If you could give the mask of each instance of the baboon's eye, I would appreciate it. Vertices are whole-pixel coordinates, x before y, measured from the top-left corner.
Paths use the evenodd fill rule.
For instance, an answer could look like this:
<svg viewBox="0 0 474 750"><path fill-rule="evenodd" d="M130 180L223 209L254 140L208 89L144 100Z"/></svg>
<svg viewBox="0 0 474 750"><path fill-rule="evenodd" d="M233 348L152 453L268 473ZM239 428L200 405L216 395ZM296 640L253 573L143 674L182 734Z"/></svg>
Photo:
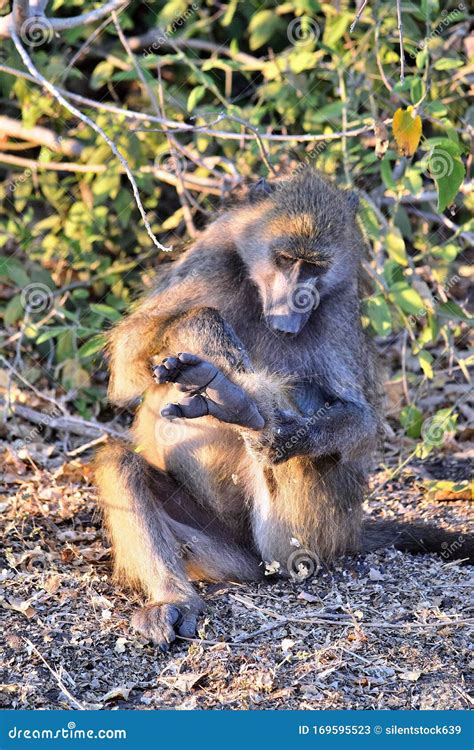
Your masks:
<svg viewBox="0 0 474 750"><path fill-rule="evenodd" d="M275 260L277 267L284 269L289 269L295 263L296 259L291 256L280 253L276 255Z"/></svg>

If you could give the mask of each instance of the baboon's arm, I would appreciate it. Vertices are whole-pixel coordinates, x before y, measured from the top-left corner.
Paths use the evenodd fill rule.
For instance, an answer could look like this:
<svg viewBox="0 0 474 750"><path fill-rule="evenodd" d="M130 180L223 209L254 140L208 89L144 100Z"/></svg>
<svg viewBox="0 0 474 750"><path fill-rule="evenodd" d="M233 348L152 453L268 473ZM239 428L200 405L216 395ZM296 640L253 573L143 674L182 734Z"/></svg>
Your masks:
<svg viewBox="0 0 474 750"><path fill-rule="evenodd" d="M288 410L278 410L275 417L275 425L271 433L264 431L258 436L249 436L250 443L272 463L280 463L296 456L318 457L331 455L346 459L352 459L364 454L375 445L377 433L377 420L368 404L345 402L331 399L312 416L304 417Z"/></svg>

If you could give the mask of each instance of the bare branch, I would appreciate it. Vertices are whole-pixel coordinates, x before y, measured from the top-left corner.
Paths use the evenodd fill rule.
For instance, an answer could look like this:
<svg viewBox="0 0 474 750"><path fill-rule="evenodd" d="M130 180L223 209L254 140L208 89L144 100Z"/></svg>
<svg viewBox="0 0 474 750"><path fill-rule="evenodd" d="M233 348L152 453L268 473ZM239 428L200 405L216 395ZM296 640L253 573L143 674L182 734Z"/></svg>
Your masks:
<svg viewBox="0 0 474 750"><path fill-rule="evenodd" d="M360 19L367 4L368 0L363 0L363 1L358 9L354 20L350 27L349 32L352 33L355 29L357 24Z"/></svg>
<svg viewBox="0 0 474 750"><path fill-rule="evenodd" d="M157 123L169 128L173 128L175 132L198 132L225 140L258 140L252 125L250 127L251 133L237 133L226 131L213 130L211 126L195 126L145 113L129 110L105 103L96 101L79 95L68 92L57 86L56 90L72 100L92 108L124 116L129 119L145 122ZM292 142L309 143L324 142L341 139L344 135L348 137L355 137L374 132L374 126L371 118L365 125L343 132L339 131L327 134L290 134L258 133L261 141L288 143ZM18 77L26 79L38 84L38 80L35 76L29 75L23 71L1 64L0 71ZM387 125L391 124L393 118L389 118L383 121ZM226 118L219 115L216 122ZM148 132L166 132L163 130L155 131ZM237 119L230 115L228 119Z"/></svg>
<svg viewBox="0 0 474 750"><path fill-rule="evenodd" d="M0 132L12 137L29 141L46 147L52 151L64 154L68 156L79 156L83 149L83 145L75 139L59 137L54 131L40 126L28 127L24 126L21 121L5 116L0 116Z"/></svg>
<svg viewBox="0 0 474 750"><path fill-rule="evenodd" d="M150 46L152 52L162 46L180 49L187 49L205 52L212 54L223 55L241 64L243 70L262 70L267 63L267 59L254 57L246 53L231 50L230 48L210 41L199 39L189 38L173 38L172 42L167 39L162 28L156 27L151 29L141 36L128 37L127 41L132 51L145 48Z"/></svg>
<svg viewBox="0 0 474 750"><path fill-rule="evenodd" d="M0 152L0 162L36 171L70 172L98 174L105 172L108 168L106 164L84 164L68 162L43 162ZM223 188L222 181L201 177L188 172L181 175L186 189L201 193L222 196ZM152 174L155 178L172 186L177 187L177 177L168 171L152 166L142 166L138 171L142 174ZM231 186L237 185L239 180L235 179ZM123 167L119 167L120 172L124 173Z"/></svg>
<svg viewBox="0 0 474 750"><path fill-rule="evenodd" d="M158 116L165 117L164 101L162 91L161 71L159 71L159 83L160 101L159 103L153 91L147 82L143 72L130 47L121 27L116 13L112 11L112 18L120 41L133 64L144 89L147 93L151 103L155 111ZM177 140L166 130L166 136L175 169L175 173L177 180L176 191L179 198L187 231L191 237L195 237L197 234L192 215L186 195L178 160L176 156L177 146Z"/></svg>
<svg viewBox="0 0 474 750"><path fill-rule="evenodd" d="M79 417L71 416L53 416L44 411L39 411L15 402L11 402L10 407L11 413L33 424L41 425L62 432L67 432L92 439L98 438L105 434L120 439L125 439L126 435L104 424L83 419ZM0 396L0 406L5 406L5 400Z"/></svg>
<svg viewBox="0 0 474 750"><path fill-rule="evenodd" d="M403 83L405 79L405 66L404 53L403 30L403 26L401 4L401 0L396 0L397 16L397 22L399 35L400 57L400 81Z"/></svg>
<svg viewBox="0 0 474 750"><path fill-rule="evenodd" d="M13 42L25 65L31 74L37 81L43 85L56 100L76 117L91 128L104 139L113 153L121 163L128 178L131 184L135 200L148 234L155 246L164 251L169 251L172 247L166 247L160 244L153 232L149 223L139 195L138 188L133 174L127 161L115 144L103 130L92 120L64 98L54 85L49 82L37 69L23 46L15 29L12 29L11 33Z"/></svg>
<svg viewBox="0 0 474 750"><path fill-rule="evenodd" d="M47 3L43 0L39 0L28 8L28 4L27 0L15 0L14 9L12 13L0 18L0 38L13 38L12 33L13 28L20 29L21 25L30 18L39 17L43 17L51 29L56 32L73 28L93 23L107 15L125 4L125 0L111 0L100 7L87 13L76 16L65 18L46 18L43 14ZM25 5L28 9L25 13Z"/></svg>

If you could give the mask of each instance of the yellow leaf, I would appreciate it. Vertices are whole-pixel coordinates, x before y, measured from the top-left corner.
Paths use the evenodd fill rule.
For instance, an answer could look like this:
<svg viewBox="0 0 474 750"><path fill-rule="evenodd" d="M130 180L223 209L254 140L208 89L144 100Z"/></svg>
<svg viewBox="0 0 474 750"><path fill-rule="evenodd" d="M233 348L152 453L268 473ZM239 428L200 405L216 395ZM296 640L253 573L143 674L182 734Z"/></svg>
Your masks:
<svg viewBox="0 0 474 750"><path fill-rule="evenodd" d="M393 132L398 148L400 155L405 156L412 156L415 152L420 141L422 130L422 121L419 115L414 116L412 107L409 107L405 110L400 108L395 112L393 120Z"/></svg>

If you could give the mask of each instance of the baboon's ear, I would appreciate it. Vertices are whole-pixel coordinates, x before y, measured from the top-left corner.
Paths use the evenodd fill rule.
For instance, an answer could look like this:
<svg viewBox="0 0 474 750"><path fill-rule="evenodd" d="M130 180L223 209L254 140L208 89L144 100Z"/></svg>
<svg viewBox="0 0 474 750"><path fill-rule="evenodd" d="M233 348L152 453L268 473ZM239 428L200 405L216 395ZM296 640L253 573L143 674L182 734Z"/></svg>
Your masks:
<svg viewBox="0 0 474 750"><path fill-rule="evenodd" d="M347 201L349 206L354 213L357 213L359 206L359 196L357 192L353 191L348 191L346 194Z"/></svg>
<svg viewBox="0 0 474 750"><path fill-rule="evenodd" d="M268 183L265 178L260 178L257 182L250 186L248 195L251 203L255 203L266 198L275 190L275 186Z"/></svg>

